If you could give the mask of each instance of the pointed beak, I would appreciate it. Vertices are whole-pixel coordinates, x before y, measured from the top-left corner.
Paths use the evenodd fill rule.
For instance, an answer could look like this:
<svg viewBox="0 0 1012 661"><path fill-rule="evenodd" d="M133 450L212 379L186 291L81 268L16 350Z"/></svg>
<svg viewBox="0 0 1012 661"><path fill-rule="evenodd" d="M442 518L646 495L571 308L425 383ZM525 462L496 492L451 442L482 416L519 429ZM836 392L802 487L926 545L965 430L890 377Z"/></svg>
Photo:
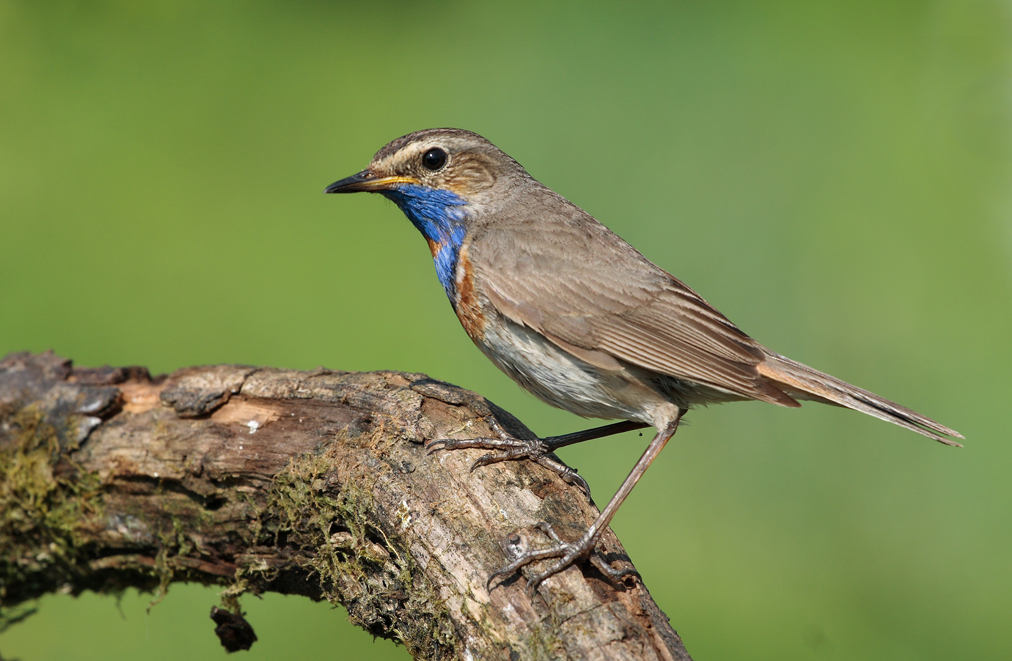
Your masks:
<svg viewBox="0 0 1012 661"><path fill-rule="evenodd" d="M367 168L356 174L329 185L324 192L328 194L333 193L376 192L393 189L401 185L419 183L415 178L401 176L394 176L380 177Z"/></svg>

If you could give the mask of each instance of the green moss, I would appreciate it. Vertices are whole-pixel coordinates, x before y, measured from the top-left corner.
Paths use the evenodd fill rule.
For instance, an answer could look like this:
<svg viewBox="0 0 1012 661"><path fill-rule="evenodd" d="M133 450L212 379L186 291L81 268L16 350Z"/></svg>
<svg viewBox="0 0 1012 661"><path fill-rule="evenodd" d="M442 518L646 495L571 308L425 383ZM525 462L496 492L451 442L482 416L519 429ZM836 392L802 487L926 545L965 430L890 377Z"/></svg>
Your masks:
<svg viewBox="0 0 1012 661"><path fill-rule="evenodd" d="M455 638L447 610L428 583L414 575L412 558L398 538L389 536L377 522L370 485L346 482L339 485L333 478L334 456L329 452L322 455L307 455L291 459L287 467L276 475L266 503L260 509L251 530L259 545L284 546L294 553L294 561L316 577L321 596L333 603L341 603L348 609L350 621L378 636L404 643L409 652L422 658L438 658L454 656ZM265 564L244 567L237 578L255 583L273 581L277 574ZM228 605L235 606L234 589L227 592Z"/></svg>
<svg viewBox="0 0 1012 661"><path fill-rule="evenodd" d="M8 600L7 585L43 586L59 579L75 563L82 541L78 533L99 510L101 483L98 476L82 471L61 453L56 429L44 420L44 414L35 407L26 407L1 417L8 441L0 451L0 605Z"/></svg>

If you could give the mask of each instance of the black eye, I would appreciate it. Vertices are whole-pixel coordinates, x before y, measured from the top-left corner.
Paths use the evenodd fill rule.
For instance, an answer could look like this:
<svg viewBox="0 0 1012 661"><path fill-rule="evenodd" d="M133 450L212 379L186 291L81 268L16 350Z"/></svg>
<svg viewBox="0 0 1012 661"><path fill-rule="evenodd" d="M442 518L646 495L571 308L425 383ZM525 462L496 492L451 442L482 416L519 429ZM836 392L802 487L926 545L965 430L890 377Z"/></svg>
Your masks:
<svg viewBox="0 0 1012 661"><path fill-rule="evenodd" d="M422 158L422 163L425 168L432 171L436 171L442 168L447 163L447 153L442 149L437 147L427 150Z"/></svg>

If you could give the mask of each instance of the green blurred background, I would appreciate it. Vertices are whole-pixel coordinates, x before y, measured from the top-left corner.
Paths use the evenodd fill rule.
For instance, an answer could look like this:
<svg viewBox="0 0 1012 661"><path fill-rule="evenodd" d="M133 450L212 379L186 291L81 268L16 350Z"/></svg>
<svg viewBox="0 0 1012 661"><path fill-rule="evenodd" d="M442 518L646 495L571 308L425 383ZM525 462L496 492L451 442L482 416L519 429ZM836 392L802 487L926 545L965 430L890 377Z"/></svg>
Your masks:
<svg viewBox="0 0 1012 661"><path fill-rule="evenodd" d="M474 349L450 311L423 241L393 205L375 196L324 197L323 186L361 169L387 141L421 127L457 126L481 133L698 291L751 334L774 349L922 411L967 435L967 448L957 451L856 413L810 405L799 412L743 403L694 412L613 522L653 594L698 661L710 659L1012 659L1012 451L1007 432L1012 304L1012 6L1007 2L685 2L644 4L371 2L0 2L0 352L52 349L82 365L147 365L154 373L204 363L419 371L479 391L547 435L587 425L522 393ZM146 615L149 595L45 597L33 617L0 635L0 654L21 659L222 659L208 614L217 590L179 584ZM357 630L327 604L271 595L242 601L261 639L244 659L407 658L404 649ZM632 434L562 451L605 501L631 467L649 437Z"/></svg>

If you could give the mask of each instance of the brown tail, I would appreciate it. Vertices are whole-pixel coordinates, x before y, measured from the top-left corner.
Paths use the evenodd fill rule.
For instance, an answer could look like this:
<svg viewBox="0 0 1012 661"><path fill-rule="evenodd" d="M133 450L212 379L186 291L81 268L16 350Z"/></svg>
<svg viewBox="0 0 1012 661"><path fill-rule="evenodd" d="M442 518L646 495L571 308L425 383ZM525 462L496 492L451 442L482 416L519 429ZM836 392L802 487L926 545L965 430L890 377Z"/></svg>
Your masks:
<svg viewBox="0 0 1012 661"><path fill-rule="evenodd" d="M947 445L961 447L959 443L943 436L952 436L963 440L962 435L912 410L896 404L876 395L780 355L770 352L765 361L757 365L759 372L774 385L796 399L803 399L838 405L865 413L916 432Z"/></svg>

